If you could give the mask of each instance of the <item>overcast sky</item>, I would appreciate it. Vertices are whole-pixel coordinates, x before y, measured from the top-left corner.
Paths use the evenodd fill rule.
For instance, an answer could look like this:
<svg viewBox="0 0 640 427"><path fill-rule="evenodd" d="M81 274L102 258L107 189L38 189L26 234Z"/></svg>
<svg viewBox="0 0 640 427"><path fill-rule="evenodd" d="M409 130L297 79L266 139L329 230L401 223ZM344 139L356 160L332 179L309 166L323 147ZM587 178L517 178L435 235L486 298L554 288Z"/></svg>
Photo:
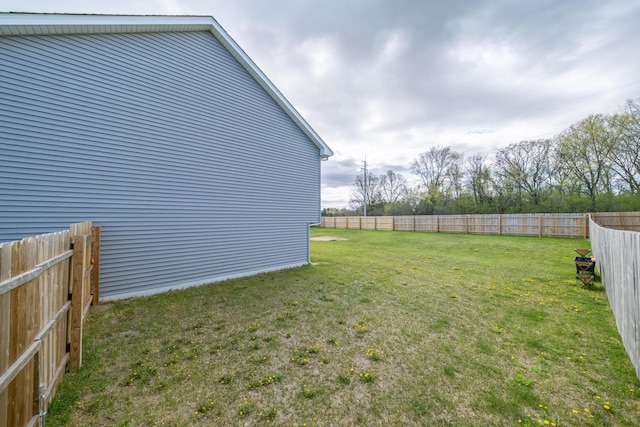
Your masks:
<svg viewBox="0 0 640 427"><path fill-rule="evenodd" d="M412 160L432 146L448 146L467 155L478 153L493 154L496 149L523 140L551 137L593 113L615 113L628 98L640 99L640 0L550 0L500 1L462 0L458 1L416 0L107 0L0 0L1 11L80 13L205 15L213 16L259 66L334 151L336 155L323 164L322 207L347 207L351 188L366 155L370 170L379 175L389 169L410 177Z"/></svg>

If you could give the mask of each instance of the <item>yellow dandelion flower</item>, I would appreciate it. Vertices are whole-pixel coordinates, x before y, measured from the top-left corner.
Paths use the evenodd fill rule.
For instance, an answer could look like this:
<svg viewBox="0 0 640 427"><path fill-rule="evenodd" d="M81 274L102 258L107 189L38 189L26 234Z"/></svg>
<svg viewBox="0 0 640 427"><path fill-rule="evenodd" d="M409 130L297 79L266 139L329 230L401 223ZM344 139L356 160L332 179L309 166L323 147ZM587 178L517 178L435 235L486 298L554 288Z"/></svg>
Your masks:
<svg viewBox="0 0 640 427"><path fill-rule="evenodd" d="M574 409L571 411L575 414L578 414L580 412L576 409Z"/></svg>
<svg viewBox="0 0 640 427"><path fill-rule="evenodd" d="M589 408L586 408L585 406L584 411L587 413L589 413Z"/></svg>

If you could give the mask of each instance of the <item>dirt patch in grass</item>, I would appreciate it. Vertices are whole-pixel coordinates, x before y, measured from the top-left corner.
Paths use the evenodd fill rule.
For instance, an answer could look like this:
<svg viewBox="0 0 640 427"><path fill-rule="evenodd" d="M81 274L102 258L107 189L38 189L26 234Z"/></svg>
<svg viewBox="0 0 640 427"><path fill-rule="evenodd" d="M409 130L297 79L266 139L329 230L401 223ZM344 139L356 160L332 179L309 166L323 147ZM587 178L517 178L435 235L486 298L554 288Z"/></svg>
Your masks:
<svg viewBox="0 0 640 427"><path fill-rule="evenodd" d="M313 237L309 240L318 241L338 241L347 240L347 239L339 237L333 236L319 236L317 237Z"/></svg>

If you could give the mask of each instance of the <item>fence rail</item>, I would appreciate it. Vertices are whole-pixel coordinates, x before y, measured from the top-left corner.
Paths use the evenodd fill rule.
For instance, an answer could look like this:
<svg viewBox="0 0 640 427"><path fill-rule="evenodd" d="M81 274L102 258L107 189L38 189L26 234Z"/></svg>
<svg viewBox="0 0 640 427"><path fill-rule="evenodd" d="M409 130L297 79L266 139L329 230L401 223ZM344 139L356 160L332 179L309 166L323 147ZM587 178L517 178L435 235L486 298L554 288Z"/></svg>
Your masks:
<svg viewBox="0 0 640 427"><path fill-rule="evenodd" d="M582 238L589 238L589 214L561 213L563 214L499 214L453 215L406 216L387 216L365 217L356 216L342 217L322 217L322 226L326 228L339 228L396 231L430 232L503 235L547 237ZM623 212L621 213L595 213L591 215L598 223L610 228L640 231L640 212Z"/></svg>
<svg viewBox="0 0 640 427"><path fill-rule="evenodd" d="M93 297L97 300L98 286L97 269L92 268L99 250L99 227L92 227L91 221L71 225L69 230L32 237L17 241L0 244L0 426L27 426L42 425L42 419L66 369L72 372L78 369L82 362L82 326ZM92 278L94 293L92 297Z"/></svg>
<svg viewBox="0 0 640 427"><path fill-rule="evenodd" d="M593 253L596 258L602 281L618 327L625 348L640 380L640 233L631 231L609 229L601 226L592 220L590 224L590 239Z"/></svg>

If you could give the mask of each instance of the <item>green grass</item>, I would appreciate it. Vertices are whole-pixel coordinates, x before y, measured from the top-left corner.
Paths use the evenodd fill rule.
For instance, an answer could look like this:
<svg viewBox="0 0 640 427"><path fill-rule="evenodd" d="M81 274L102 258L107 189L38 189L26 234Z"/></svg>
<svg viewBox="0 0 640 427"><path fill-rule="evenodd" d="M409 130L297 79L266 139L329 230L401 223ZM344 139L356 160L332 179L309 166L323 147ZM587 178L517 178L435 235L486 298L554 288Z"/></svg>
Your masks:
<svg viewBox="0 0 640 427"><path fill-rule="evenodd" d="M47 426L158 425L184 426L199 425L365 426L381 425L432 426L602 426L635 425L640 417L640 383L623 348L605 295L600 284L584 289L574 277L573 248L588 246L588 241L558 239L313 229L312 236L335 235L348 240L311 243L313 265L143 298L115 302L92 308L85 328L83 368L76 374L66 376L46 419Z"/></svg>

